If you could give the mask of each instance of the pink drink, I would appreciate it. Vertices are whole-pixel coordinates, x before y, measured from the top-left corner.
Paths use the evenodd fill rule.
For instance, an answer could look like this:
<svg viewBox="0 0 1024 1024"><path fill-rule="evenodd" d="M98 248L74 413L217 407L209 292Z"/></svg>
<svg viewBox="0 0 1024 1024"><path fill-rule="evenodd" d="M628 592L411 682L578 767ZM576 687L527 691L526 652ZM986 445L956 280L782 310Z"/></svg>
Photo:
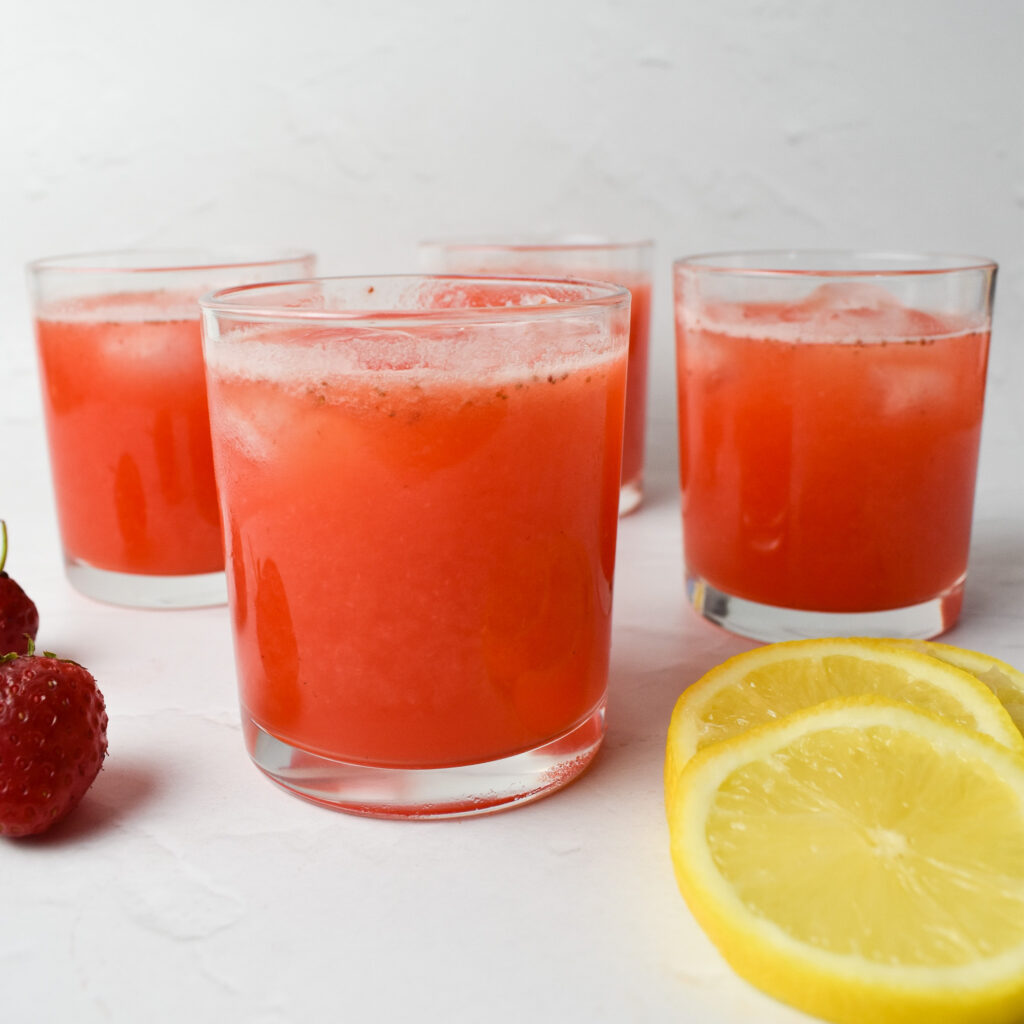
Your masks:
<svg viewBox="0 0 1024 1024"><path fill-rule="evenodd" d="M932 636L957 621L967 567L989 345L989 267L967 268L979 309L961 308L968 283L942 281L942 271L893 271L895 281L815 279L814 273L746 272L707 263L677 263L677 349L681 478L686 566L694 601L710 617L759 640L842 632ZM805 294L779 301L785 285ZM901 286L920 307L899 300ZM758 295L758 301L736 300L745 292ZM798 611L819 616L801 620Z"/></svg>
<svg viewBox="0 0 1024 1024"><path fill-rule="evenodd" d="M625 513L634 510L642 499L643 485L648 376L651 287L649 279L635 279L631 282L623 279L614 281L629 288L632 295L629 352L622 462L620 512Z"/></svg>
<svg viewBox="0 0 1024 1024"><path fill-rule="evenodd" d="M423 243L420 250L425 263L431 269L454 273L540 275L609 282L628 288L632 298L628 375L623 443L620 514L624 515L636 509L642 502L647 401L651 294L651 244L567 240L529 241L504 243L483 241L447 241Z"/></svg>
<svg viewBox="0 0 1024 1024"><path fill-rule="evenodd" d="M481 383L383 373L323 382L313 387L298 379L255 379L212 372L210 387L220 481L228 514L241 702L253 721L285 742L319 753L368 764L418 768L497 759L540 745L590 715L602 699L607 672L615 530L592 512L596 506L615 514L626 358L532 378L497 377Z"/></svg>
<svg viewBox="0 0 1024 1024"><path fill-rule="evenodd" d="M532 282L459 283L447 290L430 278L413 279L324 281L325 297L295 308L298 322L308 307L371 301L394 304L363 328L339 318L333 326L274 323L248 323L230 308L207 341L207 367L215 461L224 515L240 694L250 754L272 777L302 794L349 810L404 816L475 813L562 786L586 766L600 741L608 666L627 352L626 294L618 290ZM536 295L609 297L617 305L566 316L554 305L520 304ZM476 775L474 765L503 765Z"/></svg>
<svg viewBox="0 0 1024 1024"><path fill-rule="evenodd" d="M211 449L198 300L205 293L228 285L309 275L315 258L302 252L226 257L195 250L134 250L52 257L34 262L29 268L35 315L40 374L54 488L67 578L80 593L117 605L160 608L205 606L226 601L223 545Z"/></svg>
<svg viewBox="0 0 1024 1024"><path fill-rule="evenodd" d="M213 573L225 567L210 445L207 407L197 307L168 295L120 296L64 309L42 310L36 324L43 383L43 399L61 531L68 558L122 573L162 575ZM167 309L166 319L154 319L154 310Z"/></svg>

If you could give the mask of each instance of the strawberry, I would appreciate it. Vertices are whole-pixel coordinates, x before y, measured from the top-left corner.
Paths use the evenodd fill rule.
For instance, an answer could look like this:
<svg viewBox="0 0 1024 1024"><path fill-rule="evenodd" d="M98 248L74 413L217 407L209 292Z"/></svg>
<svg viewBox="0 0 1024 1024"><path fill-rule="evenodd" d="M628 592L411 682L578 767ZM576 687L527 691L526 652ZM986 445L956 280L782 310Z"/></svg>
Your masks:
<svg viewBox="0 0 1024 1024"><path fill-rule="evenodd" d="M21 654L27 653L29 641L36 639L39 623L39 618L36 606L19 585L4 570L7 552L7 531L5 522L0 518L0 655L10 652Z"/></svg>
<svg viewBox="0 0 1024 1024"><path fill-rule="evenodd" d="M26 655L9 654L0 660L0 835L16 837L40 833L67 815L77 805L99 772L107 751L105 703L92 675L82 666L47 653L36 655L32 642Z"/></svg>

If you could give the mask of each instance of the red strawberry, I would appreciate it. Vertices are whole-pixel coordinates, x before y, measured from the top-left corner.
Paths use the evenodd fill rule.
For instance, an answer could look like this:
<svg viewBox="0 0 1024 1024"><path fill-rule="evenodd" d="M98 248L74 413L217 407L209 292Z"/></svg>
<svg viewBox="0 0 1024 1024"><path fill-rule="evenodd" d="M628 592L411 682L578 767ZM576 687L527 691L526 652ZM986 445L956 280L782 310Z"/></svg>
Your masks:
<svg viewBox="0 0 1024 1024"><path fill-rule="evenodd" d="M67 815L80 801L101 768L107 749L106 730L108 721L104 701L91 674L75 662L59 659L51 654L36 655L33 643L25 656L8 655L0 661L0 835L15 837L40 833Z"/></svg>
<svg viewBox="0 0 1024 1024"><path fill-rule="evenodd" d="M7 532L5 522L0 518L0 656L12 651L22 655L27 652L30 638L33 642L38 632L39 618L36 606L19 585L3 570L6 561L7 549Z"/></svg>

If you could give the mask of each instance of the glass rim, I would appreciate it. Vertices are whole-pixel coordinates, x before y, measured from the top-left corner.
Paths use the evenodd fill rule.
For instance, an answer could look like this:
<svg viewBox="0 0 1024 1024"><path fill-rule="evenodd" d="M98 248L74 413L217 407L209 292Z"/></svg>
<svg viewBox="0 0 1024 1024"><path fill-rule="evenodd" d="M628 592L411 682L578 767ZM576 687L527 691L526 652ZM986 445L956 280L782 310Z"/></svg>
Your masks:
<svg viewBox="0 0 1024 1024"><path fill-rule="evenodd" d="M998 270L998 263L991 258L940 252L921 252L894 250L820 249L767 249L708 252L680 258L673 262L673 271L694 270L715 274L739 276L792 278L801 277L886 277L938 275L962 272ZM814 266L813 259L823 260L822 265ZM828 265L827 260L837 261L846 260ZM793 265L784 265L788 259Z"/></svg>
<svg viewBox="0 0 1024 1024"><path fill-rule="evenodd" d="M616 252L632 250L650 250L654 244L651 238L621 239L593 234L555 233L550 235L502 235L458 236L425 239L418 243L420 249L431 248L475 252L540 253L551 252Z"/></svg>
<svg viewBox="0 0 1024 1024"><path fill-rule="evenodd" d="M338 323L378 326L399 322L403 324L488 323L563 316L602 307L614 308L626 304L631 294L628 288L601 281L551 277L442 274L411 274L350 275L303 278L228 287L206 294L199 299L199 308L219 316L252 321ZM561 300L557 298L535 305L503 305L426 309L401 309L384 306L344 309L319 309L245 300L255 295L283 289L340 282L353 285L375 286L387 282L403 282L445 282L505 285L521 288L525 285L556 286L560 289L574 289L586 293L583 297Z"/></svg>
<svg viewBox="0 0 1024 1024"><path fill-rule="evenodd" d="M316 259L314 251L302 249L277 249L270 247L207 249L192 247L172 248L131 248L62 254L29 261L26 268L32 273L51 271L78 274L100 274L104 275L188 272L267 266Z"/></svg>

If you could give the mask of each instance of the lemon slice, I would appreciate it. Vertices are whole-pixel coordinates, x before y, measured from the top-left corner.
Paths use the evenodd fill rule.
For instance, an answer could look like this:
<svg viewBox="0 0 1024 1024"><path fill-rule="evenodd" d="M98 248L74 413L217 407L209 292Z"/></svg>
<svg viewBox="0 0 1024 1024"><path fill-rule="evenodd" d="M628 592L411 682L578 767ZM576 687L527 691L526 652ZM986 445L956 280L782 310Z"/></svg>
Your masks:
<svg viewBox="0 0 1024 1024"><path fill-rule="evenodd" d="M744 652L715 667L684 691L676 704L670 721L665 769L666 794L681 769L699 749L757 725L836 697L875 694L921 707L983 733L1024 754L1024 738L991 690L969 672L946 661L888 641L852 638L833 638L792 641L767 645Z"/></svg>
<svg viewBox="0 0 1024 1024"><path fill-rule="evenodd" d="M909 705L869 696L832 700L706 748L689 762L678 779L668 806L672 857L680 890L699 923L734 969L751 983L784 1002L839 1024L1007 1024L1024 1019L1024 757L982 735Z"/></svg>
<svg viewBox="0 0 1024 1024"><path fill-rule="evenodd" d="M1024 734L1024 673L1007 663L986 654L934 641L898 640L892 642L918 650L969 672L990 688L1008 712L1018 729Z"/></svg>

